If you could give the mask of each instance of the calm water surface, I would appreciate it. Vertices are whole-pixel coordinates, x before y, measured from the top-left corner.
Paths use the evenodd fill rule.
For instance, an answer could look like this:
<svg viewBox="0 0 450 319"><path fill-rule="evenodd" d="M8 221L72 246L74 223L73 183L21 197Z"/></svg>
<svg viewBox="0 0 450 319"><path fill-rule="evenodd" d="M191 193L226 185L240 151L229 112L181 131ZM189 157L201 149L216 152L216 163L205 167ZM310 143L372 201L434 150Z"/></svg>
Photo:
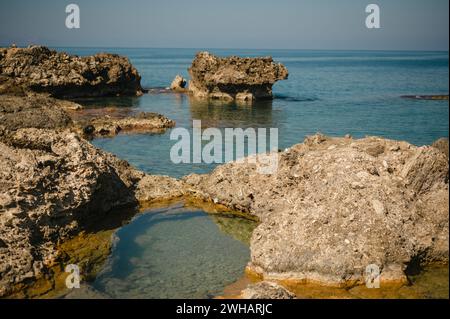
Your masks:
<svg viewBox="0 0 450 319"><path fill-rule="evenodd" d="M175 94L149 94L139 98L114 99L97 101L97 105L133 106L141 110L161 113L176 121L178 127L191 128L193 118L202 120L203 127L267 127L279 128L279 147L285 148L302 141L305 136L319 132L334 136L341 136L348 133L356 137L375 135L407 141L417 145L429 144L441 137L448 137L449 124L448 120L449 110L448 101L424 101L401 99L401 95L449 94L449 52L396 52L366 51L224 50L212 49L213 53L223 56L231 55L248 56L273 56L275 60L284 63L289 71L289 80L277 82L274 88L275 100L251 106L219 103L207 103L194 101L183 95ZM99 139L95 141L96 145L120 156L146 172L180 177L191 172L209 172L215 165L201 164L191 164L173 165L170 160L170 148L176 142L170 140L170 131L162 135L122 135L113 139ZM176 74L188 77L187 69L198 49L136 49L92 48L88 49L62 48L74 54L86 55L101 51L114 52L128 56L141 74L143 87L167 87Z"/></svg>
<svg viewBox="0 0 450 319"><path fill-rule="evenodd" d="M207 298L220 295L224 287L242 277L244 268L250 257L248 243L252 230L256 226L254 222L229 216L209 215L200 210L176 207L171 207L163 210L148 212L138 216L128 225L123 227L116 232L111 256L103 271L93 284L94 288L112 298Z"/></svg>

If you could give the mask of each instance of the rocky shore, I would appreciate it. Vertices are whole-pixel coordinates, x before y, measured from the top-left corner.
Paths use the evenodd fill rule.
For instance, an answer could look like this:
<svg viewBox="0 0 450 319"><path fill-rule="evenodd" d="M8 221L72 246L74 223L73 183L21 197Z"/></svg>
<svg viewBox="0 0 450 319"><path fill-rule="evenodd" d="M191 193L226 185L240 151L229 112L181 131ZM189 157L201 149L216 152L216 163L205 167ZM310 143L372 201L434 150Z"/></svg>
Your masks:
<svg viewBox="0 0 450 319"><path fill-rule="evenodd" d="M67 126L71 119L55 105L44 105L39 112L35 103L31 109L25 108L14 114L16 119L28 119L20 123L8 120L10 113L3 116L6 106L0 102L0 161L2 168L0 178L0 296L9 295L21 286L26 285L45 275L48 270L58 259L57 245L82 231L86 225L99 221L113 210L137 206L140 202L165 199L180 196L177 186L178 181L162 176L149 176L132 168L129 164L112 155L97 149Z"/></svg>
<svg viewBox="0 0 450 319"><path fill-rule="evenodd" d="M279 63L275 63L271 57L259 58L243 58L234 56L224 58L218 57L207 52L200 52L196 56L189 69L189 73L191 78L189 82L189 90L194 97L199 98L205 98L225 100L251 101L255 100L272 99L272 86L276 81L287 79L288 75L288 71L285 66Z"/></svg>
<svg viewBox="0 0 450 319"><path fill-rule="evenodd" d="M68 98L86 96L135 95L140 93L140 76L127 59L115 55L103 54L82 58L55 52L43 47L34 46L24 49L12 48L0 50L0 164L2 168L0 175L0 297L11 296L34 297L54 288L55 282L53 275L62 257L59 247L97 221L101 221L118 210L133 209L141 203L180 196L176 180L163 176L153 177L138 171L125 162L92 146L86 138L115 135L120 132L162 132L176 123L157 113L140 113L127 116L100 116L92 119L80 104L53 97ZM28 293L28 288L33 286L46 277L44 288Z"/></svg>
<svg viewBox="0 0 450 319"><path fill-rule="evenodd" d="M124 161L93 146L88 140L93 137L112 136L120 132L160 132L175 125L170 119L155 113L91 115L76 103L53 98L140 94L139 74L124 57L104 54L84 58L74 57L42 47L32 47L25 49L0 49L0 235L0 296L36 297L55 288L54 279L46 290L28 294L27 289L43 278L52 278L66 251L75 250L103 261L90 236L102 236L102 250L110 246L111 230L102 234L84 233L94 225L102 225L105 220L130 208L131 216L147 204L183 199L253 216L261 222L250 238L251 260L246 270L263 281L249 286L242 293L243 298L294 298L285 286L308 283L347 288L364 284L366 267L373 264L380 268L382 284L407 285L407 275L425 265L436 263L448 264L449 230L448 139L440 139L431 146L418 147L405 142L373 137L354 139L350 136L334 138L317 134L294 146L278 153L278 169L271 175L261 174L259 168L264 162L233 162L217 167L211 174L199 175L193 174L179 180L164 176L149 175L137 170ZM272 98L272 84L288 76L286 68L269 58L219 58L204 52L198 54L190 70L192 95L203 98L248 100ZM185 90L183 79L178 78L171 89Z"/></svg>
<svg viewBox="0 0 450 319"><path fill-rule="evenodd" d="M31 46L27 48L0 48L0 75L9 77L14 83L9 86L15 89L22 88L27 91L47 93L54 97L65 98L91 97L125 95L139 95L143 93L140 83L141 78L138 72L125 57L113 54L102 53L86 57L81 57L69 55L63 52L57 52L42 46Z"/></svg>
<svg viewBox="0 0 450 319"><path fill-rule="evenodd" d="M97 149L70 128L71 117L46 98L21 101L19 97L2 96L0 123L1 172L0 221L0 296L8 296L46 274L59 258L57 246L77 234L94 221L100 221L117 209L181 198L211 202L218 206L256 216L260 222L250 240L251 260L247 270L266 280L284 283L317 283L330 286L349 287L364 284L364 268L372 263L380 266L383 284L407 284L406 275L410 269L436 262L448 263L448 157L445 152L449 140L442 139L434 146L417 147L407 143L372 137L358 140L349 137L333 138L317 135L307 138L305 142L279 153L279 169L274 175L263 175L257 172L257 163L230 163L219 167L208 175L190 175L181 180L144 174L112 155ZM293 297L271 283L250 287L243 295L259 298L266 286L267 296ZM12 115L6 111L14 105L20 105L27 116L15 116L30 121L18 122L4 119Z"/></svg>
<svg viewBox="0 0 450 319"><path fill-rule="evenodd" d="M382 284L406 285L408 272L424 265L437 262L448 263L448 207L449 203L448 174L448 158L444 152L437 148L429 146L417 147L407 143L372 137L357 140L350 138L333 138L315 135L279 154L279 166L276 174L264 175L258 173L256 163L231 163L218 167L209 175L190 175L184 179L195 196L257 216L261 222L254 232L251 241L251 261L248 266L248 271L264 279L300 283L317 283L330 286L347 287L364 284L366 266L374 264L380 268Z"/></svg>

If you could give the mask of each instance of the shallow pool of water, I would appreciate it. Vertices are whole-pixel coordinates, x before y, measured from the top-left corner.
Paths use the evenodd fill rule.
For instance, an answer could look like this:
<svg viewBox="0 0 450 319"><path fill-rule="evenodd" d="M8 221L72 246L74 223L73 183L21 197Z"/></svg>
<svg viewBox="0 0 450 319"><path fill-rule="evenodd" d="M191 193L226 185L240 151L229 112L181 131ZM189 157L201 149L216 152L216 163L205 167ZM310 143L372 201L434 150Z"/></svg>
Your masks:
<svg viewBox="0 0 450 319"><path fill-rule="evenodd" d="M94 288L112 298L209 298L221 294L225 286L234 282L242 276L250 255L248 244L248 239L255 225L253 221L224 215L208 215L203 211L190 208L172 207L167 209L147 212L138 216L127 225L119 229L114 236L114 243L110 257L105 267L93 284Z"/></svg>

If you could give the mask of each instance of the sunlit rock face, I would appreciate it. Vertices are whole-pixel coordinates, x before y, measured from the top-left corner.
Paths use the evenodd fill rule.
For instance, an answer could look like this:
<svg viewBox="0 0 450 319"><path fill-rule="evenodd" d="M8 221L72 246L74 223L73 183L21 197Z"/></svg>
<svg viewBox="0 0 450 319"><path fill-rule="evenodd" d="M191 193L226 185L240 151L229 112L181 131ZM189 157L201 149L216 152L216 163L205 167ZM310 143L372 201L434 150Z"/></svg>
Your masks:
<svg viewBox="0 0 450 319"><path fill-rule="evenodd" d="M86 226L102 220L119 210L135 207L141 201L152 201L181 196L181 184L168 177L146 175L111 154L99 150L75 132L81 128L71 118L65 110L73 108L75 103L54 99L38 93L31 96L20 96L0 95L0 164L2 168L0 172L0 297L9 296L44 277L49 274L49 270L57 261L60 256L57 249L58 244L81 232ZM137 129L158 128L169 120L158 115L145 113L134 118L113 119L107 118L102 122L103 129L120 125L125 129Z"/></svg>
<svg viewBox="0 0 450 319"><path fill-rule="evenodd" d="M366 267L373 264L380 268L382 282L397 284L405 283L408 268L435 262L448 263L448 160L446 154L438 148L430 146L419 147L403 142L374 137L368 137L363 139L337 138L316 135L307 138L304 142L279 153L278 170L270 175L260 174L257 168L265 161L252 161L234 162L219 166L209 175L190 175L184 179L197 192L197 196L204 197L231 208L248 212L259 217L262 223L254 230L251 240L251 262L248 268L268 279L310 281L336 286L350 286L364 283Z"/></svg>
<svg viewBox="0 0 450 319"><path fill-rule="evenodd" d="M143 93L140 83L141 78L138 72L131 64L127 58L114 54L101 53L93 56L81 57L69 55L63 52L57 52L42 46L31 46L27 48L0 48L0 75L10 77L16 82L16 86L22 86L31 91L50 93L53 97L66 98L129 95L139 95Z"/></svg>
<svg viewBox="0 0 450 319"><path fill-rule="evenodd" d="M199 98L206 98L226 100L236 100L247 101L267 99L273 99L272 86L276 81L287 79L288 75L288 71L285 66L279 63L275 63L271 57L243 58L234 56L224 58L218 57L207 52L200 52L196 56L189 70L191 80L189 84L189 89L193 96Z"/></svg>

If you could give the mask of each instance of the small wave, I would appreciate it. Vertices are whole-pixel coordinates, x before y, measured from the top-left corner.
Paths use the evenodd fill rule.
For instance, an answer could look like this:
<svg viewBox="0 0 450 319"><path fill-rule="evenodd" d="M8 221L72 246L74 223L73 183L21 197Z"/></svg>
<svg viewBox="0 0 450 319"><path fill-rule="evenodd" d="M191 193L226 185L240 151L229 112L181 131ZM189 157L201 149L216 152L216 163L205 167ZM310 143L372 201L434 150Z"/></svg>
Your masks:
<svg viewBox="0 0 450 319"><path fill-rule="evenodd" d="M294 97L282 95L279 95L275 94L274 97L274 99L287 101L292 102L310 102L317 101L318 99L318 98L300 97Z"/></svg>
<svg viewBox="0 0 450 319"><path fill-rule="evenodd" d="M173 93L173 92L170 88L166 87L153 87L149 88L144 88L144 92L148 94L158 94L169 93Z"/></svg>

